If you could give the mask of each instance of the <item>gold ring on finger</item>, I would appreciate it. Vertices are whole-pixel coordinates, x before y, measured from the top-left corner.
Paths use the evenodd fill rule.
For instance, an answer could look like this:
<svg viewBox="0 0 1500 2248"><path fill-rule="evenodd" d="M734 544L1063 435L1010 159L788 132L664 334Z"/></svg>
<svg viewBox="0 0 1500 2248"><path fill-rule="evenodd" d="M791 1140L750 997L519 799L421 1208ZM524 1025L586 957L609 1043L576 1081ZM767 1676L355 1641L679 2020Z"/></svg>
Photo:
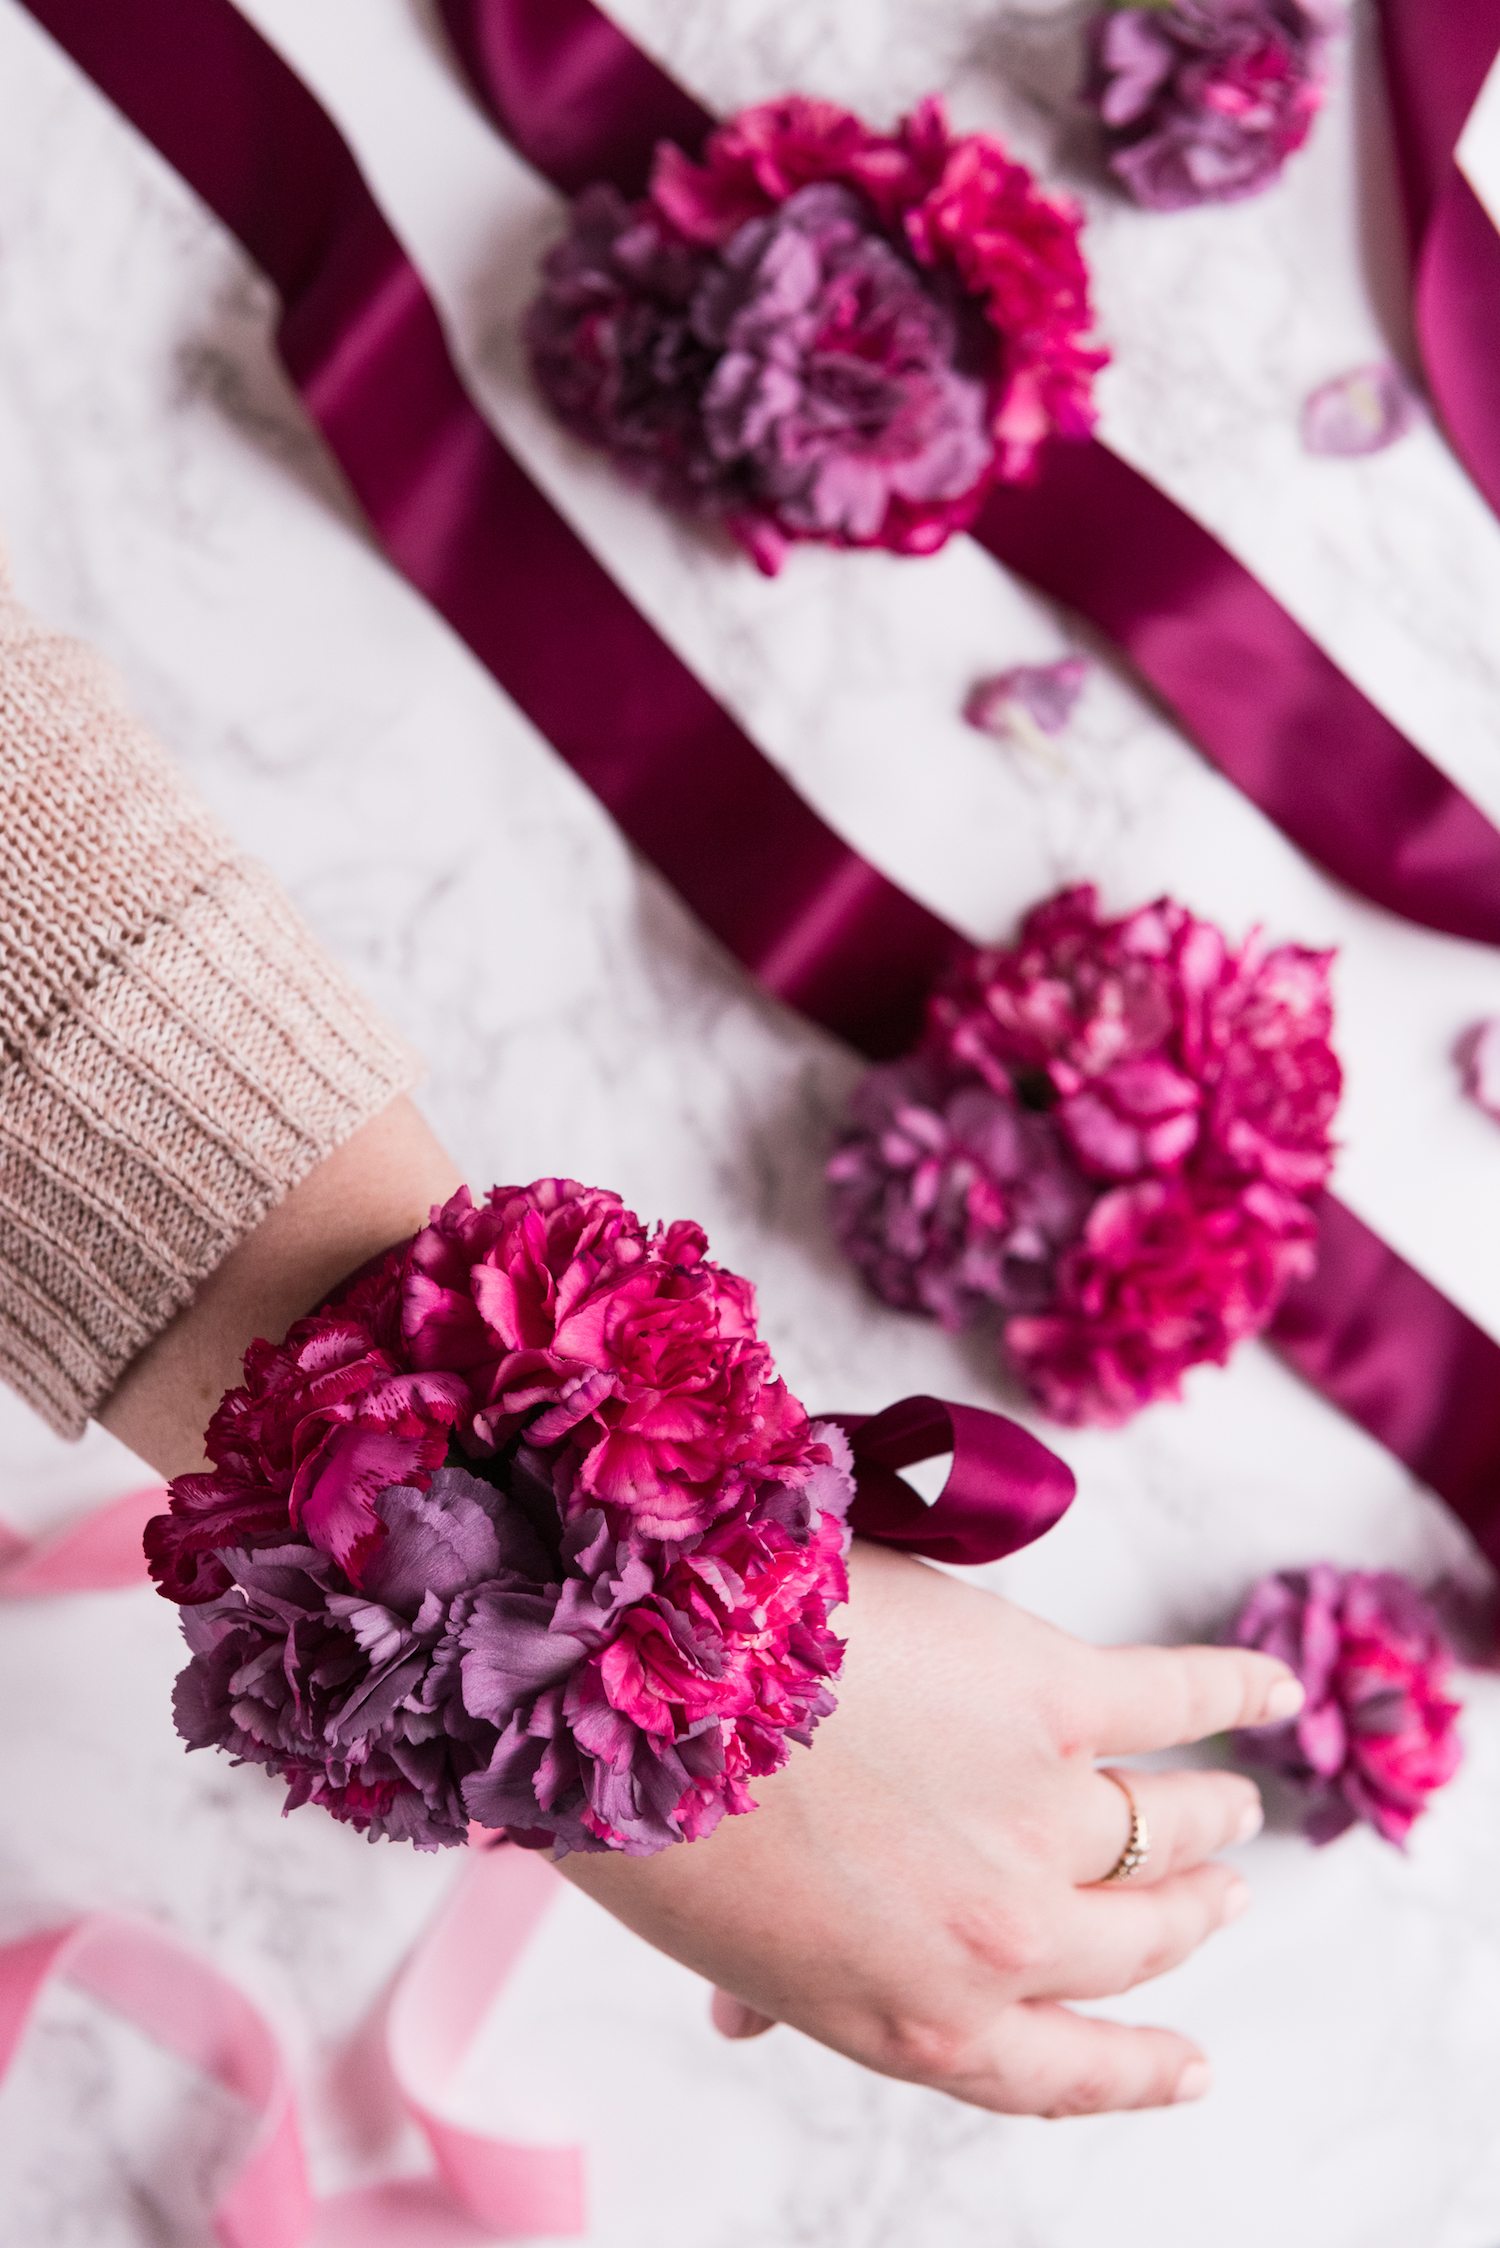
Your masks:
<svg viewBox="0 0 1500 2248"><path fill-rule="evenodd" d="M1140 1809L1130 1785L1123 1775L1116 1770L1105 1768L1099 1774L1114 1783L1124 1796L1130 1812L1130 1826L1125 1843L1116 1862L1102 1878L1100 1886L1128 1882L1139 1875L1147 1863L1151 1845L1148 1824Z"/></svg>

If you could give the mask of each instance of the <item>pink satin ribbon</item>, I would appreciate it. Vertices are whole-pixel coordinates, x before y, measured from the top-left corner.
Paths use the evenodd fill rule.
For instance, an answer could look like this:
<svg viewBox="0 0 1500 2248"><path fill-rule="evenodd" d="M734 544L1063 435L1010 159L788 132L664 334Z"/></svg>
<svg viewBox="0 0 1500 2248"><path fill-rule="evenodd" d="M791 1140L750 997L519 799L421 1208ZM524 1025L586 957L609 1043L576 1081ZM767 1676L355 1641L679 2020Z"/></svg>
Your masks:
<svg viewBox="0 0 1500 2248"><path fill-rule="evenodd" d="M283 295L277 339L286 366L392 559L433 602L656 867L763 987L874 1057L901 1052L913 1042L934 976L968 950L965 940L849 849L792 789L670 650L483 422L456 375L432 304L326 112L228 0L24 0L27 6L220 215ZM1433 1286L1330 1198L1323 1223L1331 1251L1319 1276L1290 1296L1274 1334L1318 1389L1432 1483L1500 1562L1500 1448L1491 1399L1500 1396L1500 1349ZM1367 1288L1357 1300L1339 1282L1348 1242L1362 1244ZM1453 1416L1447 1442L1435 1444L1426 1426L1436 1397ZM532 21L564 23L583 0L549 0Z"/></svg>
<svg viewBox="0 0 1500 2248"><path fill-rule="evenodd" d="M0 2086L10 2071L24 2031L50 1980L62 1976L90 1993L248 2104L256 2117L252 2142L214 2211L214 2230L223 2248L301 2248L308 2236L312 2208L290 2082L280 2046L266 2021L235 1986L162 1931L98 1913L0 1949Z"/></svg>
<svg viewBox="0 0 1500 2248"><path fill-rule="evenodd" d="M583 2158L579 2149L528 2147L454 2124L444 2117L441 2102L487 2012L497 1999L556 1890L557 1876L547 1861L476 1835L477 1846L447 1902L404 1966L388 2010L385 2041L388 2064L406 2109L422 2128L436 2161L436 2177L390 2181L314 2204L308 2186L288 2065L271 2027L232 1982L161 1931L107 1915L92 1915L0 1949L0 2091L34 2008L53 1976L85 1988L249 2104L257 2116L252 2142L214 2208L214 2230L222 2248L467 2248L484 2239L575 2236L585 2228ZM146 1586L141 1540L145 1523L166 1499L159 1484L112 1501L47 1538L29 1542L0 1524L0 1602Z"/></svg>
<svg viewBox="0 0 1500 2248"><path fill-rule="evenodd" d="M1500 48L1500 0L1458 0L1439 6L1431 0L1379 0L1378 9L1412 251L1415 323L1428 384L1450 440L1494 512L1500 513L1500 234L1454 159L1458 141Z"/></svg>
<svg viewBox="0 0 1500 2248"><path fill-rule="evenodd" d="M164 1506L166 1494L162 1486L153 1485L111 1501L46 1537L29 1541L0 1521L0 1602L126 1588L147 1582L141 1542L146 1522Z"/></svg>
<svg viewBox="0 0 1500 2248"><path fill-rule="evenodd" d="M995 489L973 532L996 559L1106 634L1214 763L1309 856L1339 881L1406 919L1476 941L1500 944L1500 835L1475 805L1359 691L1255 577L1166 494L1099 441L1052 441L1032 484ZM655 142L669 138L696 150L714 121L589 0L439 0L450 38L485 109L526 159L564 190L607 177L629 195L644 187ZM1500 400L1500 353L1491 350L1486 372ZM1475 0L1483 13L1494 14L1500 0Z"/></svg>
<svg viewBox="0 0 1500 2248"><path fill-rule="evenodd" d="M51 1979L63 1978L88 1992L244 2102L254 2114L251 2140L213 2206L212 2224L220 2248L467 2248L483 2240L575 2236L585 2229L582 2156L577 2149L520 2146L446 2120L440 2106L487 2012L557 1892L558 1877L545 1860L511 1849L474 1849L445 1906L406 1965L390 2004L386 2044L397 2085L428 2140L439 2176L393 2180L316 2201L310 2190L289 2066L272 2026L236 1985L162 1929L98 1913L0 1948L0 2090L15 2062L25 2030Z"/></svg>

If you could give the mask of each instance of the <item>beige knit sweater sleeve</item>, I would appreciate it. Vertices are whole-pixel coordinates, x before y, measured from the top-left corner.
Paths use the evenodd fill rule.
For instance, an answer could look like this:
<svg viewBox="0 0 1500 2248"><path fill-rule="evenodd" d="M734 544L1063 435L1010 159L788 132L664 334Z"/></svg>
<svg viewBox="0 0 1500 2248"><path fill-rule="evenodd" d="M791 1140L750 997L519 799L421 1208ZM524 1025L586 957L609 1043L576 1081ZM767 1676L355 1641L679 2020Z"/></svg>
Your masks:
<svg viewBox="0 0 1500 2248"><path fill-rule="evenodd" d="M234 1246L313 1167L413 1081L417 1068L323 953L266 872L238 853L147 733L126 714L103 668L82 647L43 628L17 603L0 557L0 1375L61 1431L77 1434L136 1356Z"/></svg>

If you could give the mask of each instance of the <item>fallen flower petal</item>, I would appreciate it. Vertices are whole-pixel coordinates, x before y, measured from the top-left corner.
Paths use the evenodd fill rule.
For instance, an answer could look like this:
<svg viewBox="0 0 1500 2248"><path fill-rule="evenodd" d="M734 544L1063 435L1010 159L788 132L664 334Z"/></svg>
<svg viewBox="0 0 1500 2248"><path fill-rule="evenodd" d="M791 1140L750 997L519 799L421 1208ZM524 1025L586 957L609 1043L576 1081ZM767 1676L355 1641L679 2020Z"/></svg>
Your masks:
<svg viewBox="0 0 1500 2248"><path fill-rule="evenodd" d="M1362 457L1386 449L1408 432L1418 418L1419 408L1415 393L1400 370L1390 363L1377 363L1353 369L1324 383L1307 398L1302 411L1301 432L1303 447L1311 455L1334 458Z"/></svg>

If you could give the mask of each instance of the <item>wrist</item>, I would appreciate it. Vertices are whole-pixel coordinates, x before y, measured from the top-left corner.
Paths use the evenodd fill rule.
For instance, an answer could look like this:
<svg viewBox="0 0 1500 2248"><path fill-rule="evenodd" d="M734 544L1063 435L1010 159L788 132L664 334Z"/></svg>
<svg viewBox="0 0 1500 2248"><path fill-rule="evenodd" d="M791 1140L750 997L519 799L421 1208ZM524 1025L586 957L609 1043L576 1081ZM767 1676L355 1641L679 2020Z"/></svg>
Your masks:
<svg viewBox="0 0 1500 2248"><path fill-rule="evenodd" d="M303 1179L229 1254L184 1309L135 1360L98 1415L103 1425L166 1478L192 1471L203 1463L203 1430L221 1395L238 1381L245 1348L257 1336L275 1340L359 1266L422 1226L432 1205L446 1199L458 1182L458 1171L414 1105L401 1097L366 1124Z"/></svg>

